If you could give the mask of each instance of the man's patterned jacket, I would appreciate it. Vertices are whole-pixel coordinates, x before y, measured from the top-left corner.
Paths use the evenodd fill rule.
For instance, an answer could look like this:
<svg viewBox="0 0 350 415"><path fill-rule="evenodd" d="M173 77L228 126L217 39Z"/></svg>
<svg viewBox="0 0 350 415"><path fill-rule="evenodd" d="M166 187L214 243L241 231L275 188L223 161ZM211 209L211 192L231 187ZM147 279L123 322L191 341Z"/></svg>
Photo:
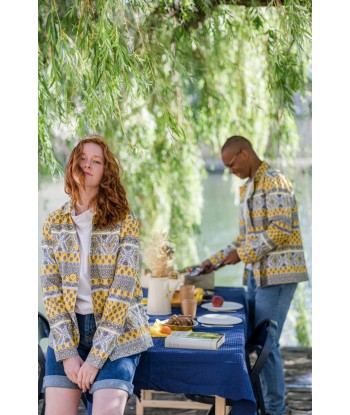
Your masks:
<svg viewBox="0 0 350 415"><path fill-rule="evenodd" d="M247 182L240 189L240 235L227 248L219 251L209 259L215 265L221 261L230 249L237 249L238 257L246 264L252 264L253 271L257 286L263 287L276 284L306 281L308 278L299 224L297 206L291 184L281 173L269 166L266 162L262 162L257 171L247 200L248 206L246 220L243 213L243 205L247 188ZM247 283L247 272L245 268L243 283Z"/></svg>

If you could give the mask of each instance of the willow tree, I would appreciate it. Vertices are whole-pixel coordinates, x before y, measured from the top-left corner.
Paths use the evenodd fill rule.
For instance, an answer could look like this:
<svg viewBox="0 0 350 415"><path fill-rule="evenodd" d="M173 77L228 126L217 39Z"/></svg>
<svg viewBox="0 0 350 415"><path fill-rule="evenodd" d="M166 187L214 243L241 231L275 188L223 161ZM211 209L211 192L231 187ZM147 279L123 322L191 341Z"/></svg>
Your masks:
<svg viewBox="0 0 350 415"><path fill-rule="evenodd" d="M257 1L212 0L178 1L39 0L39 156L41 173L53 176L61 172L67 154L80 137L93 133L103 134L118 154L125 173L123 178L133 208L143 221L145 236L155 230L166 229L177 243L177 258L180 263L196 259L192 235L199 227L201 184L205 173L200 148L204 144L217 154L223 141L232 134L239 133L250 138L260 153L271 157L291 154L298 146L298 136L294 116L294 95L304 96L309 88L311 9L311 0Z"/></svg>

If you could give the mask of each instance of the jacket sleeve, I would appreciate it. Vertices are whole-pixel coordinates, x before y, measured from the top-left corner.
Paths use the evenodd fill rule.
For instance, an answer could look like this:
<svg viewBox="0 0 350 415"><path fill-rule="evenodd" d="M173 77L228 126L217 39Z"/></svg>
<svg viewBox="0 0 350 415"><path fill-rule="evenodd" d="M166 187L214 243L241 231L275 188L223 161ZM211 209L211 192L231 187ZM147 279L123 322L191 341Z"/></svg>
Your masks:
<svg viewBox="0 0 350 415"><path fill-rule="evenodd" d="M123 222L121 226L120 238L116 262L116 268L114 278L108 294L101 321L97 329L93 339L93 345L87 358L86 361L96 367L101 368L117 345L119 336L123 331L125 321L133 295L139 271L139 222L131 213Z"/></svg>
<svg viewBox="0 0 350 415"><path fill-rule="evenodd" d="M267 190L265 191L266 205L266 214L268 221L268 226L261 232L251 236L247 236L246 240L241 246L237 248L237 252L242 261L246 263L253 263L258 261L268 253L284 243L292 231L292 210L294 203L294 196L290 185L283 176L278 176L274 178L270 178L266 184Z"/></svg>
<svg viewBox="0 0 350 415"><path fill-rule="evenodd" d="M63 296L62 285L62 280L52 247L51 220L49 215L44 224L43 229L42 250L43 260L40 272L40 278L44 303L46 313L49 323L55 354L56 360L59 361L73 356L78 355L77 348L73 346L73 322L67 310Z"/></svg>
<svg viewBox="0 0 350 415"><path fill-rule="evenodd" d="M214 265L216 265L224 259L224 258L228 253L228 252L241 246L243 239L244 241L244 236L240 235L237 238L229 244L226 248L220 250L213 255L209 257L210 262Z"/></svg>

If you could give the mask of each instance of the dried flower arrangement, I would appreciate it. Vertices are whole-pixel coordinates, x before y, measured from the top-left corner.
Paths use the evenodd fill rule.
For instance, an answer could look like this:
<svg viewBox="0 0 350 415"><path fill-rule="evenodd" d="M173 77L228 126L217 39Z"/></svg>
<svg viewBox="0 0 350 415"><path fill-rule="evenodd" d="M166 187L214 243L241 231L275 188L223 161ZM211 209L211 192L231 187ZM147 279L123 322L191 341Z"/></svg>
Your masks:
<svg viewBox="0 0 350 415"><path fill-rule="evenodd" d="M166 232L159 232L161 233L156 233L148 244L147 248L143 249L143 260L146 265L151 271L152 277L161 278L167 277L176 279L178 276L178 272L175 271L173 263L174 248L172 248Z"/></svg>

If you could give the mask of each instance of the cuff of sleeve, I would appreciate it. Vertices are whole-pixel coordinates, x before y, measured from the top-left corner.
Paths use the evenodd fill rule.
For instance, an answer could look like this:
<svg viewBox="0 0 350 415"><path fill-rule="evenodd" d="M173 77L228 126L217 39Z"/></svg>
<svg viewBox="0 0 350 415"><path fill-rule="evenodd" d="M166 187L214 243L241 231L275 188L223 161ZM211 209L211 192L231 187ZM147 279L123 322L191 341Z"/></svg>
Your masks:
<svg viewBox="0 0 350 415"><path fill-rule="evenodd" d="M213 256L209 257L210 262L214 265L216 265L225 257L224 250L220 250L222 251L219 251L215 254Z"/></svg>
<svg viewBox="0 0 350 415"><path fill-rule="evenodd" d="M240 245L232 244L230 245L228 245L224 251L222 252L224 252L224 256L226 256L230 251L235 249L236 251L237 249Z"/></svg>
<svg viewBox="0 0 350 415"><path fill-rule="evenodd" d="M57 350L56 348L54 349L56 361L58 362L71 357L79 355L79 354L76 347L72 347L70 348L66 348Z"/></svg>
<svg viewBox="0 0 350 415"><path fill-rule="evenodd" d="M236 250L239 257L244 263L248 264L253 263L259 260L258 258L253 258L250 256L248 254L244 248L245 247L240 247Z"/></svg>
<svg viewBox="0 0 350 415"><path fill-rule="evenodd" d="M99 368L97 369L101 369L108 358L109 356L108 354L99 350L94 347L93 346L86 360L86 362L90 363L93 366Z"/></svg>

